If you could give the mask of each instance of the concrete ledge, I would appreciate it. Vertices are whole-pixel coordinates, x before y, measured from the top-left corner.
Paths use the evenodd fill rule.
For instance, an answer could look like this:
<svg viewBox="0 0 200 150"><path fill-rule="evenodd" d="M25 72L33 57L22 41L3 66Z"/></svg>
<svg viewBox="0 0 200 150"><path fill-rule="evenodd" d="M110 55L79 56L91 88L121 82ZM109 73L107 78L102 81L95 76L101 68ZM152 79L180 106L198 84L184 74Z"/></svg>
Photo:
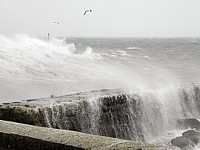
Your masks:
<svg viewBox="0 0 200 150"><path fill-rule="evenodd" d="M100 150L98 149L105 150L111 149L142 150L166 150L170 148L155 147L154 145L138 143L131 141L114 138L107 137L87 134L79 132L49 128L28 125L17 123L6 121L0 121L0 149L8 149L21 150L23 149L30 150L81 150L85 149L92 150Z"/></svg>

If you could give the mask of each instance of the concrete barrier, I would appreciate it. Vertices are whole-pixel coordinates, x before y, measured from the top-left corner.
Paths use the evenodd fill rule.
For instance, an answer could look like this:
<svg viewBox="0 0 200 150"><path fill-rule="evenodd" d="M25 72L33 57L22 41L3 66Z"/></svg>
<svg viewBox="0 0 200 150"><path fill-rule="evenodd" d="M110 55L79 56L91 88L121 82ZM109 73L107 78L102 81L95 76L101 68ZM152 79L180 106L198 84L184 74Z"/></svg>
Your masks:
<svg viewBox="0 0 200 150"><path fill-rule="evenodd" d="M0 120L0 149L25 150L23 149L30 150L103 150L116 149L123 150L121 149L134 150L167 150L170 148L157 147L153 145L134 142L132 141L113 138L101 136L87 134L79 132L49 128L42 127L23 124L13 122L5 121Z"/></svg>

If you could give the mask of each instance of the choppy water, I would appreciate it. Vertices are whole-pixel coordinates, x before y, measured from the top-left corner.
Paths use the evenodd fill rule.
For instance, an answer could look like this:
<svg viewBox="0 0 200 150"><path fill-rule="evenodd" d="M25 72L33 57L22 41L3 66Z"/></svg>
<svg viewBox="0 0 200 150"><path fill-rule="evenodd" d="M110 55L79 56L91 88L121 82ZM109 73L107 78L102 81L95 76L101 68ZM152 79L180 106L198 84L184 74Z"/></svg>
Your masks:
<svg viewBox="0 0 200 150"><path fill-rule="evenodd" d="M0 35L0 97L1 101L13 101L19 99L45 97L52 94L59 95L75 92L95 89L127 87L131 90L141 90L158 89L181 84L187 84L193 82L199 82L200 78L200 39L182 38L178 39L172 38L159 39L153 38L101 38L97 39L93 38L53 38L48 42L41 38L30 37L25 35L18 35L12 39Z"/></svg>
<svg viewBox="0 0 200 150"><path fill-rule="evenodd" d="M178 118L195 118L200 119L197 101L199 101L198 83L200 83L200 39L198 38L111 38L51 38L49 42L42 38L31 37L24 35L18 35L12 39L0 35L0 102L17 101L15 100L45 97L52 95L64 95L81 91L85 91L97 89L114 88L126 88L131 93L136 94L141 98L143 105L140 111L144 112L146 120L143 121L145 127L144 129L145 137L149 142L161 144L169 144L169 140L183 132L174 128L174 117ZM152 138L156 130L162 135L157 136L158 138ZM159 119L155 117L160 115ZM168 130L160 129L162 127ZM152 126L148 125L152 122Z"/></svg>

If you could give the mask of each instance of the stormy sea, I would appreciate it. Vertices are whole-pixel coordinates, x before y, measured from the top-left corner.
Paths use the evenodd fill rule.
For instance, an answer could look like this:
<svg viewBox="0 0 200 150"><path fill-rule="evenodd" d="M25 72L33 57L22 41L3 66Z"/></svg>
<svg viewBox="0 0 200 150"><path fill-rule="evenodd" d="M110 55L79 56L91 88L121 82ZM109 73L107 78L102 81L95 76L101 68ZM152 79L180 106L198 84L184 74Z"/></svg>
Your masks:
<svg viewBox="0 0 200 150"><path fill-rule="evenodd" d="M200 85L200 38L68 38L64 37L56 38L51 37L49 41L44 37L38 38L25 35L17 35L14 37L10 38L0 35L0 103L33 98L38 98L63 95L80 92L105 89L122 89L128 93L138 98L141 102L137 111L142 112L133 118L141 117L139 127L131 123L124 124L128 128L126 135L120 132L122 127L116 125L114 121L109 123L112 127L115 137L117 137L160 145L172 145L182 148L181 139L177 142L177 138L184 137L189 146L186 144L188 149L199 149L198 144L200 136ZM134 131L141 132L140 136L131 135ZM100 134L100 132L94 131L94 134ZM132 113L126 115L131 118ZM140 128L135 130L132 128Z"/></svg>

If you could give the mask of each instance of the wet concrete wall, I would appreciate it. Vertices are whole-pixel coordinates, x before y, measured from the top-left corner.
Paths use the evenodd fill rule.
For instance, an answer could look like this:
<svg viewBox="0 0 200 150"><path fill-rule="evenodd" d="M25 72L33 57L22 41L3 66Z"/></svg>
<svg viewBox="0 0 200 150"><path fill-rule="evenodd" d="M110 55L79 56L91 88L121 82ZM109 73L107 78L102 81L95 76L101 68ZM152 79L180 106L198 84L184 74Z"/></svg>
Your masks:
<svg viewBox="0 0 200 150"><path fill-rule="evenodd" d="M157 150L155 149L162 150L166 149L168 148L157 147L153 145L147 144L138 143L131 141L114 138L107 137L87 134L73 131L55 129L29 125L0 120L0 149L5 149L24 150L22 149L31 150L83 150L90 149L99 150L118 149L143 150Z"/></svg>

